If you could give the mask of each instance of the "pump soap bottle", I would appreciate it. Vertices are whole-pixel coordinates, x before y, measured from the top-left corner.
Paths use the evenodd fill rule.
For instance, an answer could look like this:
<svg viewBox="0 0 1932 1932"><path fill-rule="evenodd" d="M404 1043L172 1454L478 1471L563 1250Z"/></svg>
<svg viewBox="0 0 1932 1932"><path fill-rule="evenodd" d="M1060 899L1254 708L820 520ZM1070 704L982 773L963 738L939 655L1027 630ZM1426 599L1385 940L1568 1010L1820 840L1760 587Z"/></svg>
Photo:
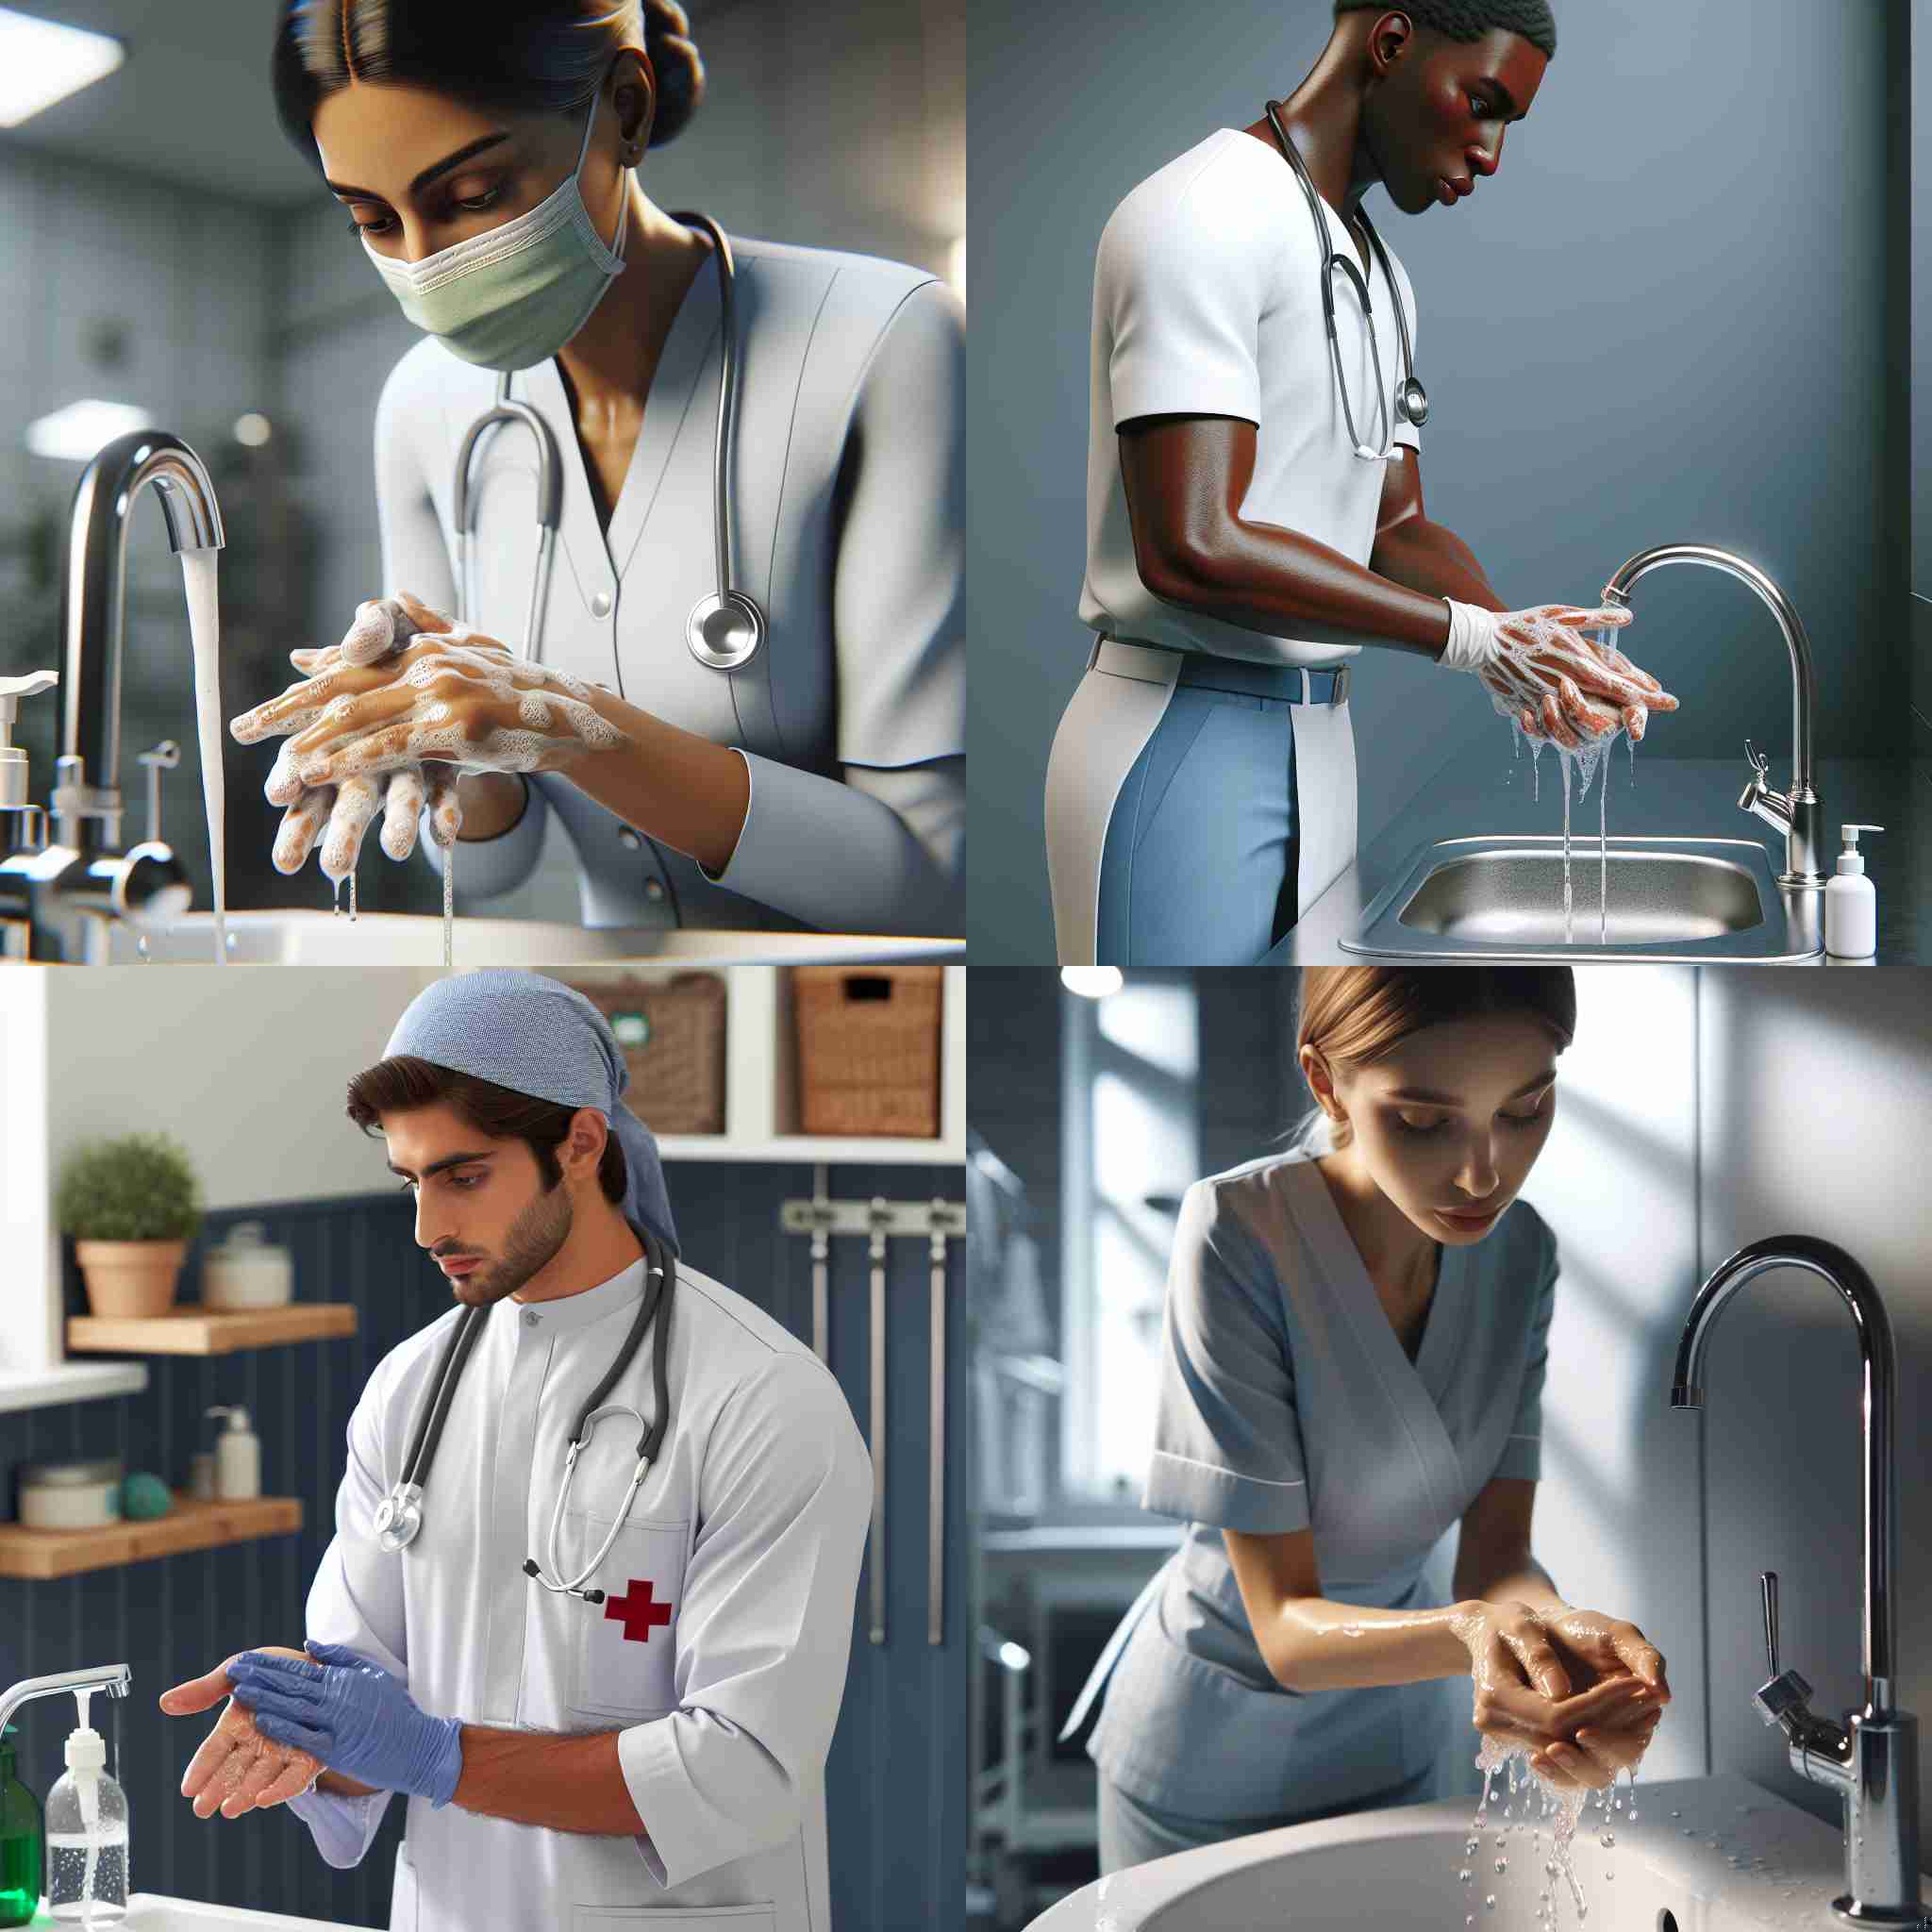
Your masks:
<svg viewBox="0 0 1932 1932"><path fill-rule="evenodd" d="M128 1893L128 1812L125 1791L106 1771L106 1742L97 1731L85 1726L71 1733L66 1743L67 1774L52 1788L47 1800L48 1907L55 1921L105 1922L125 1918Z"/></svg>
<svg viewBox="0 0 1932 1932"><path fill-rule="evenodd" d="M1883 825L1841 824L1843 848L1837 861L1836 875L1827 881L1824 891L1824 949L1831 958L1867 958L1875 953L1875 889L1865 875L1865 865L1857 841L1860 833L1884 831Z"/></svg>
<svg viewBox="0 0 1932 1932"><path fill-rule="evenodd" d="M39 1798L17 1775L15 1758L16 1727L10 1724L0 1730L0 1927L27 1926L39 1913L43 1860L43 1819Z"/></svg>
<svg viewBox="0 0 1932 1932"><path fill-rule="evenodd" d="M215 1454L215 1494L222 1501L250 1500L260 1496L260 1441L252 1430L246 1407L216 1406L207 1409L208 1416L226 1416L228 1424L217 1436Z"/></svg>

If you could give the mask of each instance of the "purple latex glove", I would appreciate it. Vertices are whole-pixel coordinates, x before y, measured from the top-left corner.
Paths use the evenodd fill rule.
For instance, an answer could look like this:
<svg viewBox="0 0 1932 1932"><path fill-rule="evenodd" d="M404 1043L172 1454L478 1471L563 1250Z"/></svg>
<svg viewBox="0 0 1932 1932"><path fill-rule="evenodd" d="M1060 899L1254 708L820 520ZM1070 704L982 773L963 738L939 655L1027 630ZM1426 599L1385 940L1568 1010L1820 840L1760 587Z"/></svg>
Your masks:
<svg viewBox="0 0 1932 1932"><path fill-rule="evenodd" d="M306 1645L310 1660L247 1651L227 1667L234 1696L254 1713L257 1728L273 1741L308 1751L332 1770L376 1788L429 1798L439 1808L452 1800L463 1767L459 1723L428 1715L416 1705L401 1683L374 1660L347 1647L309 1642Z"/></svg>

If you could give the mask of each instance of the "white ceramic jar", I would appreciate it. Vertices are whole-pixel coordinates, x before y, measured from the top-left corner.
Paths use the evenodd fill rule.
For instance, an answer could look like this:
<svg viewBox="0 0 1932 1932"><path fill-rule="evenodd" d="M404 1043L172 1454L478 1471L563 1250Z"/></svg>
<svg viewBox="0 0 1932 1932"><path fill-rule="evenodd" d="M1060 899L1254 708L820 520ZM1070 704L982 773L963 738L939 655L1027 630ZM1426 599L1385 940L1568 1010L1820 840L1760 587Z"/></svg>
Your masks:
<svg viewBox="0 0 1932 1932"><path fill-rule="evenodd" d="M26 1466L20 1471L19 1522L25 1528L59 1530L80 1530L109 1526L121 1520L119 1494L124 1470L118 1458L92 1461Z"/></svg>
<svg viewBox="0 0 1932 1932"><path fill-rule="evenodd" d="M266 1241L264 1225L257 1223L239 1223L231 1229L225 1241L208 1249L202 1263L202 1304L209 1309L230 1311L274 1307L289 1304L292 1298L292 1262L288 1251Z"/></svg>

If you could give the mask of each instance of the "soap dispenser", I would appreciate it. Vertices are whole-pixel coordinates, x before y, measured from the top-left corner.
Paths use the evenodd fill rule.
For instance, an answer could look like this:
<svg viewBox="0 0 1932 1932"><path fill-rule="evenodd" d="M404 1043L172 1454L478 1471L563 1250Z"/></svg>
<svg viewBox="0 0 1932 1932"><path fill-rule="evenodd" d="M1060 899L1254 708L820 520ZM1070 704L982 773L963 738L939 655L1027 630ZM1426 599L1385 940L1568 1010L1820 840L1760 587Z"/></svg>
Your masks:
<svg viewBox="0 0 1932 1932"><path fill-rule="evenodd" d="M1852 958L1870 958L1875 951L1875 890L1868 877L1857 841L1859 833L1882 831L1884 826L1848 823L1841 825L1843 848L1837 861L1836 875L1826 882L1824 892L1824 949L1830 957Z"/></svg>
<svg viewBox="0 0 1932 1932"><path fill-rule="evenodd" d="M98 1731L83 1726L70 1734L66 1746L67 1774L50 1790L46 1807L49 1914L56 1922L108 1922L125 1918L128 1890L128 1815L125 1791L106 1771L106 1744Z"/></svg>
<svg viewBox="0 0 1932 1932"><path fill-rule="evenodd" d="M226 1425L217 1436L215 1454L215 1491L218 1501L250 1500L260 1497L260 1441L251 1428L246 1407L215 1406L207 1409L208 1416L226 1416Z"/></svg>
<svg viewBox="0 0 1932 1932"><path fill-rule="evenodd" d="M0 1927L27 1926L37 1916L41 1903L43 1862L43 1819L38 1797L17 1776L15 1758L16 1727L9 1725L0 1730Z"/></svg>
<svg viewBox="0 0 1932 1932"><path fill-rule="evenodd" d="M39 851L45 845L45 821L42 809L30 802L27 753L11 741L21 699L54 689L59 677L54 671L40 671L22 676L0 677L0 856Z"/></svg>

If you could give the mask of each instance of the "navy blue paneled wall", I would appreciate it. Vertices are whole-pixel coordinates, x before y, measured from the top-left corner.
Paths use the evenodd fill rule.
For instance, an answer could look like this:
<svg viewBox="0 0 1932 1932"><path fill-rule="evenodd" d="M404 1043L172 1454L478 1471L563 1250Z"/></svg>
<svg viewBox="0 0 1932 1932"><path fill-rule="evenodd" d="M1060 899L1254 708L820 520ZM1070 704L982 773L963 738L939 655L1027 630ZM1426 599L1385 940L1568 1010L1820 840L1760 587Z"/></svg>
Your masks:
<svg viewBox="0 0 1932 1932"><path fill-rule="evenodd" d="M137 1890L374 1926L386 1925L399 1805L360 1869L335 1874L316 1856L307 1831L286 1812L200 1824L178 1794L178 1779L209 1721L165 1719L155 1706L158 1692L255 1642L300 1642L306 1590L330 1535L348 1417L367 1375L384 1354L447 1307L445 1287L415 1248L408 1200L385 1194L323 1203L259 1207L209 1216L183 1280L192 1293L201 1246L242 1219L260 1219L294 1257L301 1298L353 1301L359 1314L356 1338L211 1358L150 1358L150 1387L142 1394L0 1417L0 1496L12 1515L16 1466L45 1459L110 1455L184 1485L192 1452L211 1442L210 1404L244 1403L263 1441L263 1491L302 1499L306 1522L300 1534L49 1582L0 1579L0 1685L58 1670L124 1659L133 1669L134 1695L96 1727L118 1724L132 1825L131 1877ZM899 1240L889 1246L890 1645L875 1651L857 1624L845 1703L827 1772L835 1919L846 1928L954 1922L963 1894L965 1806L963 1574L949 1563L946 1647L925 1644L928 1272L924 1243ZM687 1257L808 1337L811 1286L804 1243L778 1231L778 1203L811 1191L809 1168L684 1162L669 1171ZM869 1299L863 1241L833 1243L832 1362L862 1427L868 1427ZM74 1705L47 1699L23 1709L22 1774L42 1797L58 1776ZM834 1169L836 1198L960 1196L956 1169ZM964 1360L962 1296L949 1295L952 1381ZM948 1456L949 1522L957 1527L966 1507L958 1457ZM964 1392L951 1397L949 1437L960 1441ZM69 1306L84 1306L70 1260Z"/></svg>

